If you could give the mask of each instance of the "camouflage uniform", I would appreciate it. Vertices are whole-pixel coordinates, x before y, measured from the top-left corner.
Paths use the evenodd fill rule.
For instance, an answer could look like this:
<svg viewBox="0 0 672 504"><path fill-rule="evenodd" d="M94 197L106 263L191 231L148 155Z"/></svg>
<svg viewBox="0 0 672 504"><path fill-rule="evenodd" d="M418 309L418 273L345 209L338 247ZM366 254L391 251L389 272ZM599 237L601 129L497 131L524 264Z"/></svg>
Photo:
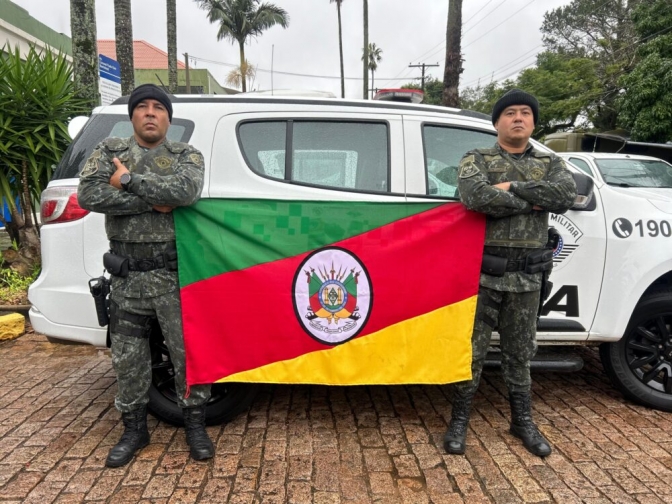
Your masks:
<svg viewBox="0 0 672 504"><path fill-rule="evenodd" d="M459 167L458 188L461 200L468 209L487 214L484 253L514 260L524 258L527 254L544 246L547 242L548 212L565 213L572 205L576 196L576 187L572 176L562 160L556 155L536 150L529 144L523 154L510 154L497 144L492 148L469 151L462 159ZM476 320L472 340L472 379L455 385L462 396L474 394L478 386L493 329L497 327L500 337L503 375L510 392L529 393L531 385L529 364L536 351L536 318L541 286L541 273L529 274L522 271L505 272L501 277L481 273ZM512 182L509 192L491 186L504 182ZM545 211L532 210L533 205L541 206Z"/></svg>
<svg viewBox="0 0 672 504"><path fill-rule="evenodd" d="M162 213L152 209L152 205L183 206L193 204L200 196L204 180L204 165L201 153L187 144L167 140L152 150L137 145L135 137L126 139L108 138L95 149L81 173L78 195L79 203L84 209L106 214L105 225L111 249L115 254L138 259L153 258L165 251L175 249L175 234L172 212ZM210 385L192 386L186 399L185 354L182 327L178 276L176 271L161 268L148 271L129 271L128 277L111 276L111 298L113 309L130 314L158 319L175 371L175 382L178 404L182 408L192 408L205 403L210 398ZM117 330L111 333L111 348L113 364L118 380L118 393L114 404L122 412L129 412L145 406L149 401L148 392L151 382L151 359L148 338L131 336ZM133 173L128 191L116 189L108 182L116 170L112 160L115 156ZM118 322L121 331L139 326L121 317Z"/></svg>

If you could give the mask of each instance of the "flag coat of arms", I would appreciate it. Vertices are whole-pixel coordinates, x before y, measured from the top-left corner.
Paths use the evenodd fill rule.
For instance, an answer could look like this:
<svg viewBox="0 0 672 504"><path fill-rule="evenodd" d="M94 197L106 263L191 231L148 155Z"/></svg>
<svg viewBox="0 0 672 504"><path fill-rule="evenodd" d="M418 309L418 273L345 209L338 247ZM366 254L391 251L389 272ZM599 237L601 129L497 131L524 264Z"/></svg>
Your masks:
<svg viewBox="0 0 672 504"><path fill-rule="evenodd" d="M474 322L484 238L485 221L482 215L467 211L460 203L352 202L225 199L207 199L174 212L176 230L188 384L239 382L346 385L377 384L443 384L471 378L471 337Z"/></svg>

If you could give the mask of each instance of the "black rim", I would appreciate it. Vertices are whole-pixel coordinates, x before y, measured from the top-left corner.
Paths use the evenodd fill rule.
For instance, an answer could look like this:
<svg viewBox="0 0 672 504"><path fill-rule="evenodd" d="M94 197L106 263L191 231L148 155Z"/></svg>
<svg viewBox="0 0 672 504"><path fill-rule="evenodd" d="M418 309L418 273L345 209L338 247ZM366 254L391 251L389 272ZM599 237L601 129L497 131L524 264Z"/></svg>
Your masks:
<svg viewBox="0 0 672 504"><path fill-rule="evenodd" d="M641 322L629 333L626 348L626 358L630 369L637 378L646 386L660 393L672 394L672 313L667 313Z"/></svg>
<svg viewBox="0 0 672 504"><path fill-rule="evenodd" d="M152 382L155 387L164 397L177 404L177 396L175 386L174 370L168 349L163 341L159 342L154 339L150 341L152 356ZM211 397L207 404L209 405L223 400L231 393L230 384L213 384L211 388Z"/></svg>

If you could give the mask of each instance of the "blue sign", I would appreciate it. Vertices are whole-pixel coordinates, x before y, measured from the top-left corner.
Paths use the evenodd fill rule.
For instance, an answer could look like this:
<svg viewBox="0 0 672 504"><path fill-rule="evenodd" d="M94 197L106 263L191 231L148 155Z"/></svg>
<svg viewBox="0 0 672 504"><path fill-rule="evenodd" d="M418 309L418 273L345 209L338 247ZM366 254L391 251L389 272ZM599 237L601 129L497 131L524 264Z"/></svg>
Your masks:
<svg viewBox="0 0 672 504"><path fill-rule="evenodd" d="M100 78L108 80L120 84L121 82L121 73L120 66L118 62L106 56L99 54L99 66Z"/></svg>

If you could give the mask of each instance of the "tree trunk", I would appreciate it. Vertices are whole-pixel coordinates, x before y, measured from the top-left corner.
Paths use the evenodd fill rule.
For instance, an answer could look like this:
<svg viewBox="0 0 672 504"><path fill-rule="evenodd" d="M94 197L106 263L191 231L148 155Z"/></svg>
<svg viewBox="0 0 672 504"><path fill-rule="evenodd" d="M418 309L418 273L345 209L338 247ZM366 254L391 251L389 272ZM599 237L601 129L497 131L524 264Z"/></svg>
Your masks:
<svg viewBox="0 0 672 504"><path fill-rule="evenodd" d="M114 0L115 31L116 59L120 66L121 76L121 90L123 95L130 95L135 86L134 69L133 35L132 24L131 0Z"/></svg>
<svg viewBox="0 0 672 504"><path fill-rule="evenodd" d="M244 41L239 41L240 53L240 70L241 74L242 92L246 92L246 83L245 66L244 43Z"/></svg>
<svg viewBox="0 0 672 504"><path fill-rule="evenodd" d="M369 36L368 29L368 0L363 0L363 18L364 38L363 61L363 98L368 100L368 72L369 54L368 52L369 48L369 44L368 40Z"/></svg>
<svg viewBox="0 0 672 504"><path fill-rule="evenodd" d="M459 76L463 71L461 54L462 4L462 0L449 0L449 6L447 26L446 45L446 54L444 76L444 87L442 101L443 106L459 108Z"/></svg>
<svg viewBox="0 0 672 504"><path fill-rule="evenodd" d="M375 70L371 69L371 97L373 100L375 90L374 81L374 71Z"/></svg>
<svg viewBox="0 0 672 504"><path fill-rule="evenodd" d="M176 22L176 0L167 0L167 21L168 69L169 91L174 94L177 92L178 83L177 62Z"/></svg>
<svg viewBox="0 0 672 504"><path fill-rule="evenodd" d="M92 108L100 104L99 87L99 73L95 11L95 0L70 0L71 24L74 79L76 83L78 96L87 101Z"/></svg>
<svg viewBox="0 0 672 504"><path fill-rule="evenodd" d="M338 20L339 40L340 65L341 79L341 97L343 98L345 97L344 92L344 63L343 54L342 35L341 12L341 2L337 1Z"/></svg>

